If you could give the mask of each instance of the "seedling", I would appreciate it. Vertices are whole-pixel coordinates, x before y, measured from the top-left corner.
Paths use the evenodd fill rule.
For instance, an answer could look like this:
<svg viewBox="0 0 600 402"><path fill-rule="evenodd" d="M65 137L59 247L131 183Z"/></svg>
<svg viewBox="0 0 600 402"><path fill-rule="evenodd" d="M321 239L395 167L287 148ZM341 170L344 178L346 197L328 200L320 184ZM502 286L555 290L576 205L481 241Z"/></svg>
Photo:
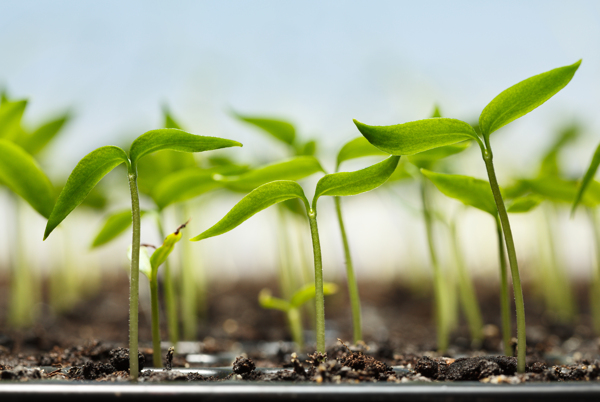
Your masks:
<svg viewBox="0 0 600 402"><path fill-rule="evenodd" d="M183 152L200 152L235 146L242 146L238 142L225 139L195 135L176 129L159 129L147 132L136 139L132 144L128 154L117 146L104 146L93 151L84 157L73 170L60 194L52 212L49 217L45 232L44 239L85 199L88 194L102 178L116 167L124 163L127 167L132 205L132 252L130 278L130 329L129 333L130 341L130 375L132 380L136 381L138 377L138 315L139 281L140 229L140 214L139 197L137 185L137 165L139 160L145 156L161 150L173 150Z"/></svg>
<svg viewBox="0 0 600 402"><path fill-rule="evenodd" d="M480 148L487 172L505 239L512 274L517 317L518 359L518 372L523 373L525 369L526 340L525 335L525 313L517 260L512 233L506 210L498 184L493 163L493 154L489 139L490 134L516 119L530 112L548 100L569 83L581 63L580 60L572 65L558 68L529 78L507 89L494 98L484 109L479 118L480 135L469 124L459 120L447 118L434 118L416 121L390 126L370 126L354 120L359 131L377 148L394 155L411 155L431 149L468 140L475 140ZM600 165L600 154L598 160Z"/></svg>
<svg viewBox="0 0 600 402"><path fill-rule="evenodd" d="M198 241L225 233L233 229L258 212L272 205L291 199L298 199L303 202L310 227L313 246L316 294L315 298L317 351L325 354L325 326L323 277L321 251L317 222L317 202L320 197L325 195L334 196L346 196L358 194L375 189L385 182L396 169L400 156L393 156L379 163L359 171L328 174L321 178L317 184L315 194L311 204L306 197L302 188L298 183L288 180L273 181L257 188L247 195L228 212L226 216L209 229L190 240Z"/></svg>
<svg viewBox="0 0 600 402"><path fill-rule="evenodd" d="M314 284L307 284L295 292L289 301L281 298L273 297L270 289L264 288L259 294L259 303L263 308L279 310L285 312L290 326L292 338L299 350L304 350L304 343L303 328L297 323L301 323L300 314L300 307L310 300L315 298L316 293ZM323 290L324 296L335 294L338 286L333 283L323 283Z"/></svg>
<svg viewBox="0 0 600 402"><path fill-rule="evenodd" d="M181 230L186 226L189 221L178 227L174 233L168 235L161 246L156 249L150 257L148 254L148 248L153 248L153 246L145 245L141 245L140 260L140 270L149 280L151 304L153 355L153 364L155 368L162 367L160 330L159 317L158 280L158 270L161 265L166 262L168 256L173 250L175 245L181 238ZM127 255L131 261L131 247Z"/></svg>

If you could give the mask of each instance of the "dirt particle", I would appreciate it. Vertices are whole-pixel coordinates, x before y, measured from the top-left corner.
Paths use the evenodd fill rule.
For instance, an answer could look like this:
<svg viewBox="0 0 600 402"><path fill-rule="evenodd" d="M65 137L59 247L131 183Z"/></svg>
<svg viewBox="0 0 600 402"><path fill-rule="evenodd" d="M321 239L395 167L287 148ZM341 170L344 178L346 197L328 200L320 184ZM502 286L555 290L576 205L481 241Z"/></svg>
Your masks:
<svg viewBox="0 0 600 402"><path fill-rule="evenodd" d="M120 347L110 351L109 356L111 365L118 371L125 371L129 370L129 349ZM145 362L145 358L143 354L138 351L139 370L143 370Z"/></svg>
<svg viewBox="0 0 600 402"><path fill-rule="evenodd" d="M245 357L237 357L234 363L233 364L233 372L236 374L241 375L248 374L254 370L255 366L254 362L250 359Z"/></svg>

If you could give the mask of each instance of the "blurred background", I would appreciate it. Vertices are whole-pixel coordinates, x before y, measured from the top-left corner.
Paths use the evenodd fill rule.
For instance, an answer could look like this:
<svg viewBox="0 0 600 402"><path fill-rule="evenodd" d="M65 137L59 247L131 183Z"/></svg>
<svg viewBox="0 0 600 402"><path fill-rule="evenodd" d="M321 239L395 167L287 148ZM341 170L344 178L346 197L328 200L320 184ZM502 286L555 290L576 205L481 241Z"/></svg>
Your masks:
<svg viewBox="0 0 600 402"><path fill-rule="evenodd" d="M600 138L600 3L596 1L452 1L142 1L0 1L0 86L11 99L29 99L23 125L33 127L53 116L68 111L71 117L58 138L39 156L39 162L51 178L65 177L83 156L97 147L113 144L125 147L145 131L164 126L162 108L165 104L189 132L235 139L245 146L220 153L253 166L286 157L284 147L232 117L232 112L284 119L294 124L299 137L318 140L317 154L326 170L333 171L336 153L345 142L359 135L351 119L375 125L394 124L429 117L437 103L443 115L475 123L484 106L503 90L527 77L584 59L572 82L545 105L492 135L500 184L508 185L513 178L535 176L540 160L560 131L576 123L581 134L560 154L565 176L577 180L583 173ZM344 201L348 230L359 278L411 280L417 275L430 276L424 228L420 218L418 191L407 184L390 192L376 191ZM275 213L267 210L226 235L192 245L212 280L251 277L259 281L262 275L275 273L278 264ZM125 272L129 234L96 251L88 248L105 215L96 213L67 219L62 226L75 238L69 248L84 269ZM588 278L595 265L591 227L584 212L569 220L566 206L559 213L554 231L559 254L569 275ZM459 229L469 268L476 275L498 274L494 222L480 211L466 211ZM320 211L325 273L330 278L343 278L343 256L332 200L322 199ZM61 246L59 235L41 242L45 219L31 211L25 213L27 258L40 270L51 269L49 262ZM513 217L517 250L525 271L538 259L539 238L545 235L539 212ZM193 210L193 223L184 236L196 235L220 219L240 196L211 197ZM452 172L485 178L485 168L475 147L454 158ZM127 184L122 170L106 178L111 185L108 212L129 206ZM0 209L0 267L7 270L13 216L9 209ZM157 243L159 238L152 224L144 224L142 242ZM440 196L438 202L450 217L461 205ZM349 163L344 169L353 170L373 163L373 159ZM306 195L311 197L318 177L306 181ZM440 254L449 253L441 240ZM8 201L2 191L2 206Z"/></svg>

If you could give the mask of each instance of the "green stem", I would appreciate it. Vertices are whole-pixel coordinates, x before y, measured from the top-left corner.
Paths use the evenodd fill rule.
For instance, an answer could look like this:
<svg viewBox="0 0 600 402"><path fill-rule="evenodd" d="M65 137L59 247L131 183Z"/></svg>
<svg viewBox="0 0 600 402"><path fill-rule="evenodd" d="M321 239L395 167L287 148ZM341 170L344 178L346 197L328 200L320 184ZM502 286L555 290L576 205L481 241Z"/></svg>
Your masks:
<svg viewBox="0 0 600 402"><path fill-rule="evenodd" d="M313 246L314 259L315 277L315 301L316 323L315 329L316 333L317 351L321 353L325 353L325 323L324 302L323 281L322 260L318 229L315 209L311 208L308 212L308 217L310 225L311 235Z"/></svg>
<svg viewBox="0 0 600 402"><path fill-rule="evenodd" d="M139 298L139 269L140 239L141 235L140 230L140 214L139 197L137 185L137 173L135 164L131 163L128 167L128 175L132 205L132 252L130 274L130 298L129 341L130 373L130 377L132 381L137 381L139 373L138 348L138 320Z"/></svg>
<svg viewBox="0 0 600 402"><path fill-rule="evenodd" d="M361 311L360 301L357 281L355 275L348 241L343 220L341 208L341 202L340 197L334 197L338 220L342 238L346 263L347 283L351 306L353 322L353 336L355 344L362 340Z"/></svg>
<svg viewBox="0 0 600 402"><path fill-rule="evenodd" d="M512 349L510 344L512 331L511 325L510 310L509 293L507 272L502 227L499 219L496 217L496 225L498 245L500 277L500 304L504 354L507 356L513 356Z"/></svg>
<svg viewBox="0 0 600 402"><path fill-rule="evenodd" d="M511 272L516 309L517 327L517 346L518 350L517 359L517 371L524 374L526 365L526 349L525 312L523 295L515 247L507 212L504 203L497 180L493 164L493 156L489 141L486 136L486 141L487 149L481 151L485 164L491 188L498 211L500 220L502 225Z"/></svg>
<svg viewBox="0 0 600 402"><path fill-rule="evenodd" d="M303 330L302 326L301 317L299 309L295 308L290 308L287 313L287 316L290 328L293 341L295 342L297 346L299 351L303 351L304 347Z"/></svg>
<svg viewBox="0 0 600 402"><path fill-rule="evenodd" d="M451 223L451 234L454 253L457 265L460 292L460 301L466 316L470 331L472 340L477 348L481 346L483 339L483 321L480 309L472 282L466 270L466 265L464 261L459 242L455 223Z"/></svg>
<svg viewBox="0 0 600 402"><path fill-rule="evenodd" d="M173 347L176 347L176 345L179 340L179 332L177 308L177 302L175 294L174 283L171 271L171 268L168 257L164 264L164 282L165 302L169 339ZM162 217L159 212L156 217L157 225L160 237L161 237L161 243L167 237L162 224ZM154 314L154 304L152 307L152 314ZM158 303L156 306L157 311L156 313L158 316ZM158 278L156 280L158 283Z"/></svg>
<svg viewBox="0 0 600 402"><path fill-rule="evenodd" d="M158 279L156 274L154 271L151 278L149 279L151 296L151 316L153 351L153 365L156 369L162 367L161 350L160 328L159 317L159 309L158 286Z"/></svg>
<svg viewBox="0 0 600 402"><path fill-rule="evenodd" d="M434 244L433 233L433 226L432 217L429 208L425 181L421 180L420 186L421 190L421 197L423 214L425 222L429 253L433 269L434 292L436 325L437 329L437 341L438 351L441 353L445 352L449 343L449 329L448 316L446 312L447 303L445 303L444 282L438 262Z"/></svg>

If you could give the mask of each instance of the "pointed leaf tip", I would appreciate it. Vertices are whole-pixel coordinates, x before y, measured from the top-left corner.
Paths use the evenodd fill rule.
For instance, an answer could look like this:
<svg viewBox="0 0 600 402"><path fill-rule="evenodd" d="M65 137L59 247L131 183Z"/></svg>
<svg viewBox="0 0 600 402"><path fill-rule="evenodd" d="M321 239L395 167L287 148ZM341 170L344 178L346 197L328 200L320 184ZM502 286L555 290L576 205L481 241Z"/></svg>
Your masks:
<svg viewBox="0 0 600 402"><path fill-rule="evenodd" d="M513 121L537 108L548 100L568 84L581 64L581 59L574 64L554 69L531 77L520 82L505 90L495 97L484 109L481 114L479 120L479 125L483 135L487 137L493 132Z"/></svg>

